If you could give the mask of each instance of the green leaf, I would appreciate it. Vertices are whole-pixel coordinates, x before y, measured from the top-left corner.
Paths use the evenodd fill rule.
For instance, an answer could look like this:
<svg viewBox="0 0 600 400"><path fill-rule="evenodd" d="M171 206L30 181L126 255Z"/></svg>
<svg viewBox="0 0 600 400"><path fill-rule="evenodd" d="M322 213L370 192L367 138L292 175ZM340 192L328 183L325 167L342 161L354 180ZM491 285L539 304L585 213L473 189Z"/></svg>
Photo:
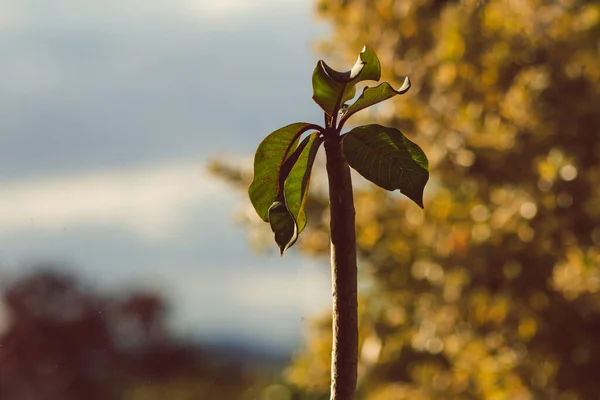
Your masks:
<svg viewBox="0 0 600 400"><path fill-rule="evenodd" d="M295 123L274 131L263 140L256 151L254 162L254 178L248 190L250 199L257 213L265 222L269 221L268 215L270 207L277 199L280 189L280 178L282 166L284 162L293 151L297 144L300 136L308 130L321 128L313 124L305 123Z"/></svg>
<svg viewBox="0 0 600 400"><path fill-rule="evenodd" d="M302 148L302 151L298 159L295 163L285 182L284 188L285 194L285 201L289 211L296 221L298 234L302 232L306 224L306 214L304 208L307 196L312 168L317 152L323 140L317 131L305 139L306 146Z"/></svg>
<svg viewBox="0 0 600 400"><path fill-rule="evenodd" d="M380 78L380 62L373 50L366 45L361 52L355 64L351 70L346 72L338 72L327 65L324 61L320 60L317 65L313 73L312 81L313 85L313 99L329 116L334 117L337 113L343 103L353 98L356 93L355 85L359 82L366 80L371 80L378 81Z"/></svg>
<svg viewBox="0 0 600 400"><path fill-rule="evenodd" d="M342 140L342 149L348 164L368 180L383 188L391 191L398 189L423 209L423 193L425 185L429 178L428 161L420 147L404 136L399 130L379 125L366 125L357 127L345 134Z"/></svg>
<svg viewBox="0 0 600 400"><path fill-rule="evenodd" d="M268 210L268 217L271 228L274 233L274 237L276 242L279 247L281 256L290 247L294 244L298 236L297 224L294 218L288 210L285 204L279 201L275 201Z"/></svg>
<svg viewBox="0 0 600 400"><path fill-rule="evenodd" d="M271 228L274 233L275 240L279 247L281 255L295 243L299 234L304 228L306 224L306 217L304 206L309 185L311 169L318 149L323 140L317 131L303 140L293 153L288 157L281 168L280 181L280 191L277 196L277 200L271 205L268 211L268 217Z"/></svg>
<svg viewBox="0 0 600 400"><path fill-rule="evenodd" d="M393 89L389 83L384 82L375 87L365 87L361 95L348 109L344 115L343 119L346 120L352 115L359 111L400 94L404 94L410 89L411 85L409 78L406 77L401 87L397 90Z"/></svg>

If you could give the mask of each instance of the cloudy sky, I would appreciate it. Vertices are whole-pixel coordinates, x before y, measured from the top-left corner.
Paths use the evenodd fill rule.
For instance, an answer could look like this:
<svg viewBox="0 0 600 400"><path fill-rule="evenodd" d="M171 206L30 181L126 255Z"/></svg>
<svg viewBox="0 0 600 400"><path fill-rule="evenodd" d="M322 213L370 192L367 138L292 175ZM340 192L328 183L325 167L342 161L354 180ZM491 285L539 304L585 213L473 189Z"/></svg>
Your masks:
<svg viewBox="0 0 600 400"><path fill-rule="evenodd" d="M312 50L315 42L326 34L327 28L314 22L311 0L146 0L92 1L70 0L0 0L0 52L3 60L0 75L0 279L12 279L38 261L55 262L73 270L87 282L109 291L121 286L143 286L161 289L169 299L176 329L207 339L228 337L285 350L301 339L302 319L328 307L330 287L327 268L292 252L282 260L274 253L258 254L250 248L244 229L234 223L233 212L248 200L206 173L206 161L219 155L249 160L258 143L269 132L291 122L322 119L311 98L310 76L317 58Z"/></svg>

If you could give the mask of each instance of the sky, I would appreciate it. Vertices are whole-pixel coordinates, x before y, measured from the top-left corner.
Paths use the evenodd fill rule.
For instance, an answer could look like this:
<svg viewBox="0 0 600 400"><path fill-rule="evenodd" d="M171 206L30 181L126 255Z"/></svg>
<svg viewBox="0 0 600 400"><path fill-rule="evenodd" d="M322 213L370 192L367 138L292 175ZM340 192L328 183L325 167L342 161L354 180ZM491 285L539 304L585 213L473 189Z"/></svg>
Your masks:
<svg viewBox="0 0 600 400"><path fill-rule="evenodd" d="M322 117L311 98L310 76L318 57L313 51L314 44L327 33L327 27L315 23L311 0L153 0L86 1L76 0L0 0L0 52L4 61L0 74L0 281L9 282L43 261L71 271L105 292L128 286L160 289L169 302L173 327L179 332L206 340L227 338L284 352L301 342L304 319L328 309L330 301L329 272L323 261L304 258L292 251L281 260L275 250L260 254L250 247L246 230L233 220L235 211L248 206L246 197L207 173L206 164L219 156L250 165L254 150L263 137L281 126L298 121L319 121Z"/></svg>

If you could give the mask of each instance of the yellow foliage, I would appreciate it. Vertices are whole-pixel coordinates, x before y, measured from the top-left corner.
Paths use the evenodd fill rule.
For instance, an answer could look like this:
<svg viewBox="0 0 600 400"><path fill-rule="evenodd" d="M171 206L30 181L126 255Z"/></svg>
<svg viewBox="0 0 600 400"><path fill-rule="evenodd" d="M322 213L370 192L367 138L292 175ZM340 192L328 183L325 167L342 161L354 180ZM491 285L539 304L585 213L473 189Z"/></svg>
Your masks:
<svg viewBox="0 0 600 400"><path fill-rule="evenodd" d="M407 74L414 84L407 96L383 106L376 116L378 123L395 125L422 145L430 161L432 181L425 194L425 211L413 207L399 195L361 189L356 196L358 252L374 282L365 292L361 318L363 346L358 399L375 400L398 399L593 399L600 391L600 383L585 366L600 364L600 350L588 324L600 323L600 109L600 2L577 0L401 0L319 0L318 15L335 28L328 44L321 47L333 57L353 57L364 43L373 46L382 61L382 75L397 87ZM326 395L329 330L321 325L291 367L290 381L302 392ZM315 243L311 235L327 233L325 220L307 228L307 243ZM312 246L315 254L327 254L326 246ZM578 309L589 317L582 321Z"/></svg>
<svg viewBox="0 0 600 400"><path fill-rule="evenodd" d="M422 145L430 161L431 181L425 191L425 211L417 208L400 195L375 188L356 191L358 249L361 274L368 275L372 284L363 287L360 319L364 356L360 366L358 400L410 399L453 400L466 399L567 399L596 400L600 392L599 367L600 285L600 4L597 0L317 0L318 16L332 26L333 32L321 49L331 57L354 59L364 44L372 45L382 62L382 76L397 88L408 74L413 85L407 95L389 102L375 115L379 124L394 125ZM312 330L305 347L291 365L286 376L301 398L327 398L331 332L327 324L320 324ZM308 203L314 217L300 240L301 250L328 259L327 200L323 192L313 193Z"/></svg>

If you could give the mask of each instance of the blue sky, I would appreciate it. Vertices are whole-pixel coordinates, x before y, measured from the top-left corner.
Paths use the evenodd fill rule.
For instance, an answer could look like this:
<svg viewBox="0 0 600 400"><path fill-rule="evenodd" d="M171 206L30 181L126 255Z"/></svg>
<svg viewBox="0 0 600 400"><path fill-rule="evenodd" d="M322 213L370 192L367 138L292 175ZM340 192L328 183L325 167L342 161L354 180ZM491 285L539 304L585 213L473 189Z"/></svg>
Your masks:
<svg viewBox="0 0 600 400"><path fill-rule="evenodd" d="M161 289L169 300L175 329L207 339L229 337L284 350L300 342L303 319L329 307L330 284L327 266L298 256L293 251L282 260L275 253L259 254L250 248L245 230L233 221L234 210L248 206L241 192L233 192L206 172L206 161L220 154L248 164L258 143L269 132L291 122L322 119L311 98L310 76L317 57L312 51L314 43L326 34L326 27L315 24L310 0L214 0L132 0L84 2L77 0L0 0L0 54L4 55L0 83L0 279L12 279L36 261L52 261L76 271L84 280L105 290L141 286Z"/></svg>

